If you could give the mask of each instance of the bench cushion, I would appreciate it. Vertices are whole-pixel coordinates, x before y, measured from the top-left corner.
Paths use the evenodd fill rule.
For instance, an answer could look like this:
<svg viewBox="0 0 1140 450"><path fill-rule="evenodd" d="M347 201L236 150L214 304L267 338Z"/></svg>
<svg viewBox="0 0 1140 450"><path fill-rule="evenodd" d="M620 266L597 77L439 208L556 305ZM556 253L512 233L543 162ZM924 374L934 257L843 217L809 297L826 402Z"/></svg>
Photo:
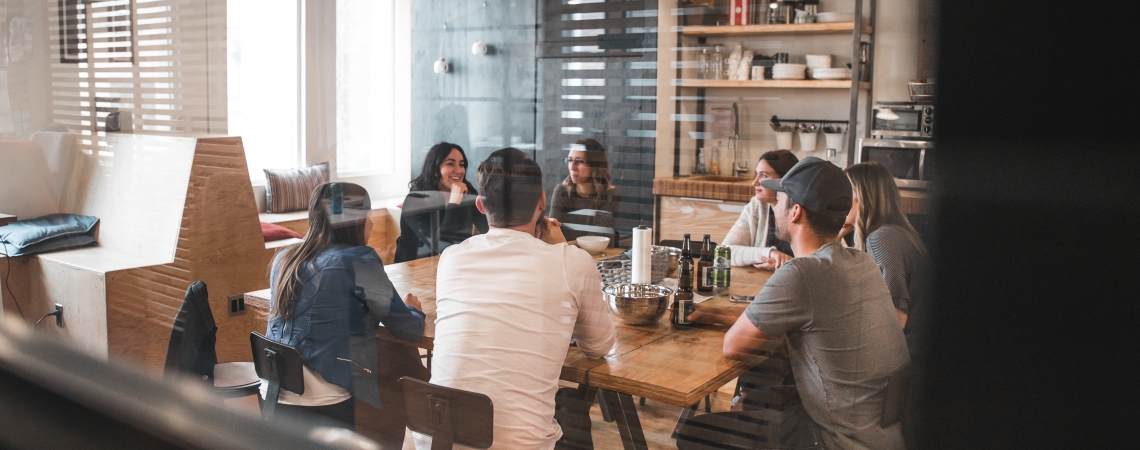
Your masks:
<svg viewBox="0 0 1140 450"><path fill-rule="evenodd" d="M300 239L302 236L294 231L279 225L263 222L260 223L263 236L265 242L269 242L292 238Z"/></svg>
<svg viewBox="0 0 1140 450"><path fill-rule="evenodd" d="M310 198L314 189L324 183L329 182L329 163L323 163L303 168L282 170L264 169L266 177L266 209L268 213L281 213L308 209Z"/></svg>
<svg viewBox="0 0 1140 450"><path fill-rule="evenodd" d="M95 239L90 233L99 219L92 216L69 214L51 214L35 219L13 222L0 228L0 241L4 242L4 253L10 256L15 256L74 248L95 244Z"/></svg>

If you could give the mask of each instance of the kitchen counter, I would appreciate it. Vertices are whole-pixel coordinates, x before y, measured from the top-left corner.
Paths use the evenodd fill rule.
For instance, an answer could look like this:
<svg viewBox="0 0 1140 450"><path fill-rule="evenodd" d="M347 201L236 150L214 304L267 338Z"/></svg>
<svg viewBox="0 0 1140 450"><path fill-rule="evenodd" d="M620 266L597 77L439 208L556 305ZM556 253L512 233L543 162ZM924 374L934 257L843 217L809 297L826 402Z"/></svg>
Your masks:
<svg viewBox="0 0 1140 450"><path fill-rule="evenodd" d="M653 184L653 194L660 196L672 196L722 200L742 202L748 202L754 195L751 177L736 177L716 175L700 175L684 177L663 177L655 178Z"/></svg>
<svg viewBox="0 0 1140 450"><path fill-rule="evenodd" d="M722 200L737 202L748 202L754 195L751 177L736 177L716 175L702 175L683 177L659 177L654 179L653 188L653 194L659 196L667 196ZM901 189L903 211L908 214L928 215L932 213L931 198L929 191L925 190Z"/></svg>

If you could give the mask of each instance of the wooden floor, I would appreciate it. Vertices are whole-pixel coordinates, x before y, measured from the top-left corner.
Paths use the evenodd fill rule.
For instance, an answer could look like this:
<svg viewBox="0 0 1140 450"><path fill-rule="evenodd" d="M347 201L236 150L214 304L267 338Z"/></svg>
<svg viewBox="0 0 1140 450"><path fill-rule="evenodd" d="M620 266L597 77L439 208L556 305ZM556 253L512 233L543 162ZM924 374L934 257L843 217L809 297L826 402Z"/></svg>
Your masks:
<svg viewBox="0 0 1140 450"><path fill-rule="evenodd" d="M645 406L638 406L638 412L648 445L649 450L662 449L676 449L676 443L670 436L682 409L680 408L647 399ZM615 422L607 423L603 421L599 406L595 403L591 410L593 440L596 450L621 449L622 445ZM735 383L729 383L711 396L713 412L728 411ZM257 403L254 396L225 400L226 406L253 415L259 415ZM415 450L408 432L405 438L403 450ZM562 382L565 387L574 387L573 384ZM700 414L704 412L702 402Z"/></svg>

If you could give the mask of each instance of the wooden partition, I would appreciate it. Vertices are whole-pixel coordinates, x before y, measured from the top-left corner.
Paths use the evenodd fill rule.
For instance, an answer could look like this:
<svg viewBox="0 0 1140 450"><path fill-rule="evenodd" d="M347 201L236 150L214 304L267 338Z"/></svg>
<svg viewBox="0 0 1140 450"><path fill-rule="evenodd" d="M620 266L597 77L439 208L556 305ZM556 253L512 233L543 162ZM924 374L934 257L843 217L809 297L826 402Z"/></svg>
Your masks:
<svg viewBox="0 0 1140 450"><path fill-rule="evenodd" d="M64 326L40 325L41 332L64 336L92 353L116 361L131 361L158 372L161 368L171 328L186 289L194 280L203 280L208 286L211 307L219 329L216 346L220 361L251 360L248 333L259 329L252 314L241 312L231 315L228 297L268 287L268 264L275 250L266 248L262 237L240 137L201 137L197 138L121 135L109 139L111 147L96 154L77 155L59 210L100 217L99 246L95 247L12 259L12 273L3 283L13 288L26 320L33 320L52 310L56 302L64 305ZM5 314L13 314L10 300L5 292Z"/></svg>

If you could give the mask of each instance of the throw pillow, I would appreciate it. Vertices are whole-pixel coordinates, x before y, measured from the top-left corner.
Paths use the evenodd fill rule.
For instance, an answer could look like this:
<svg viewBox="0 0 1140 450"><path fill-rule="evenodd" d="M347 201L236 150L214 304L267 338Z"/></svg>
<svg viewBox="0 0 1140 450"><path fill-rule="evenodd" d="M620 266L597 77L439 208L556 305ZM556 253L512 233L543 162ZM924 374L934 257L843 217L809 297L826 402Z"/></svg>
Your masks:
<svg viewBox="0 0 1140 450"><path fill-rule="evenodd" d="M36 246L59 238L82 235L90 235L92 230L98 221L97 217L69 214L51 214L37 218L14 222L0 228L0 242L3 242L2 252L10 256L15 256L51 250L59 250L76 246L91 245L95 238L59 241L65 243L63 248L50 245Z"/></svg>
<svg viewBox="0 0 1140 450"><path fill-rule="evenodd" d="M261 228L265 242L269 242L292 238L302 238L302 236L294 231L279 225L263 222L261 222Z"/></svg>
<svg viewBox="0 0 1140 450"><path fill-rule="evenodd" d="M266 213L283 213L308 209L310 197L315 188L329 181L329 163L322 163L304 168L279 170L271 169L264 169L266 177Z"/></svg>

